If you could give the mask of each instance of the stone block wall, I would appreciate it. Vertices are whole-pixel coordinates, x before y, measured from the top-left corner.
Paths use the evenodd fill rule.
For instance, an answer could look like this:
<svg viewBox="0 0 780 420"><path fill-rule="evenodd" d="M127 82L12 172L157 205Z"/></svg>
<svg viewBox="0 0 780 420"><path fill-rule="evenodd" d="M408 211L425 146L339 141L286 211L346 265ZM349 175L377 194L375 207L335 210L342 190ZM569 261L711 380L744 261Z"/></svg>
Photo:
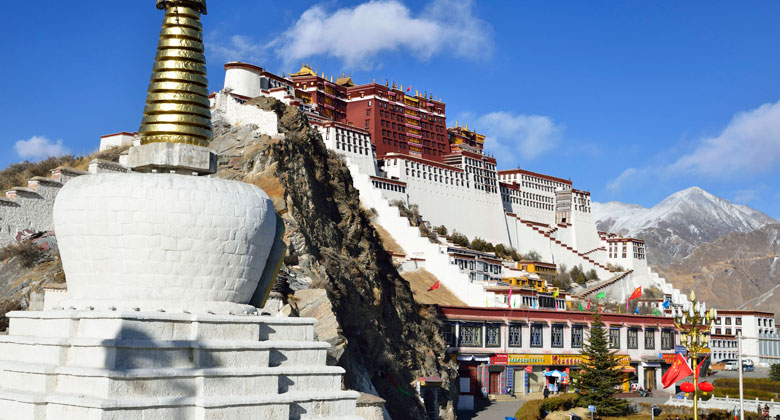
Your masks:
<svg viewBox="0 0 780 420"><path fill-rule="evenodd" d="M86 174L86 172L67 168L57 168L52 171L52 176L48 178L44 177L35 177L29 180L26 187L15 187L5 192L4 196L0 198L0 247L5 246L15 241L18 233L28 229L32 231L48 231L53 229L52 212L55 199L64 183L76 177Z"/></svg>

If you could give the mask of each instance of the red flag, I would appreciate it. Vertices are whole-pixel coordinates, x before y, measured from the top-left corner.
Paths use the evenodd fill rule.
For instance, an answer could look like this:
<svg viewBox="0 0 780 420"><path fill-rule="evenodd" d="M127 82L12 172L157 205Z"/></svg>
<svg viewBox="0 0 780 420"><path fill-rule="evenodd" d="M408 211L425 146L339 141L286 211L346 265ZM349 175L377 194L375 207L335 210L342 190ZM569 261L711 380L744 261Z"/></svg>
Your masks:
<svg viewBox="0 0 780 420"><path fill-rule="evenodd" d="M411 85L409 85L406 90L406 92L409 92L411 88Z"/></svg>
<svg viewBox="0 0 780 420"><path fill-rule="evenodd" d="M589 310L590 310L591 306L591 303L589 298L586 309Z"/></svg>
<svg viewBox="0 0 780 420"><path fill-rule="evenodd" d="M428 290L428 291L432 291L439 288L440 286L440 281L437 281L436 283L431 286Z"/></svg>
<svg viewBox="0 0 780 420"><path fill-rule="evenodd" d="M693 372L682 354L678 353L677 357L672 365L662 377L662 383L664 388L667 388L680 380L690 376Z"/></svg>
<svg viewBox="0 0 780 420"><path fill-rule="evenodd" d="M707 354L696 367L695 378L697 379L699 378L700 370L704 362L709 356L709 354Z"/></svg>
<svg viewBox="0 0 780 420"><path fill-rule="evenodd" d="M511 303L512 295L512 291L513 287L511 286L510 285L508 300L508 306L511 310L512 306L512 301Z"/></svg>
<svg viewBox="0 0 780 420"><path fill-rule="evenodd" d="M639 298L643 295L642 294L641 286L637 287L631 295L628 300L630 301L631 300Z"/></svg>

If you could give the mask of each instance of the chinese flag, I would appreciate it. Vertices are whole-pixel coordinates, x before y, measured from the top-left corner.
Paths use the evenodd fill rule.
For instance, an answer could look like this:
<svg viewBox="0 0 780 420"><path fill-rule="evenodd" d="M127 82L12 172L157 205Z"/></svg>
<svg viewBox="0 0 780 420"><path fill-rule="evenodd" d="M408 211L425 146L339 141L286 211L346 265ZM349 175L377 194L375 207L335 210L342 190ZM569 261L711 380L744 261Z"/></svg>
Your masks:
<svg viewBox="0 0 780 420"><path fill-rule="evenodd" d="M683 355L678 352L677 357L672 365L662 377L662 383L664 388L667 388L680 380L694 374Z"/></svg>
<svg viewBox="0 0 780 420"><path fill-rule="evenodd" d="M431 286L428 290L428 291L432 291L439 288L440 286L440 281L437 281L436 283Z"/></svg>
<svg viewBox="0 0 780 420"><path fill-rule="evenodd" d="M406 92L409 92L411 88L411 85L409 85L406 90Z"/></svg>
<svg viewBox="0 0 780 420"><path fill-rule="evenodd" d="M639 286L639 287L635 289L631 296L630 296L628 300L630 301L631 300L639 298L642 296L641 286Z"/></svg>

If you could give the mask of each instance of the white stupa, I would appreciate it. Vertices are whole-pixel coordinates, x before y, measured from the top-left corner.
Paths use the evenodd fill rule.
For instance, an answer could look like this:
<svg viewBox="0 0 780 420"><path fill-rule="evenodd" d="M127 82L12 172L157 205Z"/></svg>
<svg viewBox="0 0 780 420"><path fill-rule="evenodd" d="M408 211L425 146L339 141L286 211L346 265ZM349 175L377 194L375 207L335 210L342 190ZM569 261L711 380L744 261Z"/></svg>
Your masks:
<svg viewBox="0 0 780 420"><path fill-rule="evenodd" d="M67 297L52 311L9 313L9 335L0 337L0 420L132 420L355 419L357 392L341 390L342 367L325 366L328 344L314 341L313 319L260 316L256 310L266 299L284 252L281 226L270 200L262 190L249 184L201 176L215 171L215 157L206 147L211 136L200 19L206 11L205 0L157 0L157 6L166 12L141 130L141 145L130 150L129 162L134 172L82 176L65 185L55 201L54 215L55 228L68 285Z"/></svg>

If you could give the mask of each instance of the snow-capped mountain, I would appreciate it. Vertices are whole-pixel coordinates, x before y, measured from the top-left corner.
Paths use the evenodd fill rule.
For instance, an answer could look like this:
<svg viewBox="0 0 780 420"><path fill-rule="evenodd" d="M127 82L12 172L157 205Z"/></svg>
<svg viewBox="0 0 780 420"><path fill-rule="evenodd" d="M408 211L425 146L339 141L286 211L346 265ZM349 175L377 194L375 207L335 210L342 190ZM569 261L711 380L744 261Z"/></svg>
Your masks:
<svg viewBox="0 0 780 420"><path fill-rule="evenodd" d="M698 187L692 187L673 194L651 208L617 202L593 203L593 209L599 230L638 237L646 241L649 249L648 262L654 265L665 266L688 256L694 248L703 243L712 242L724 235L734 232L750 232L766 224L776 222L772 218L761 212L744 205L738 205L713 195Z"/></svg>

